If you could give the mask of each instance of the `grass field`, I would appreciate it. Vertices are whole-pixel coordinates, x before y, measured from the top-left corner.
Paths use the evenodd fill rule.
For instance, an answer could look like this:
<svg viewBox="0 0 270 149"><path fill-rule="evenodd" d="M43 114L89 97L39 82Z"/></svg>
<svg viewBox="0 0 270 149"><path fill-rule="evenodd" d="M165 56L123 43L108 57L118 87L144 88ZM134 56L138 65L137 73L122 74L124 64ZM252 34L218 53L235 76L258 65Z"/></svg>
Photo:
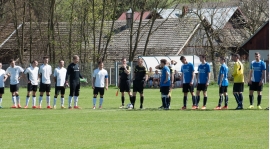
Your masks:
<svg viewBox="0 0 270 149"><path fill-rule="evenodd" d="M208 101L207 106L208 110L204 111L200 110L190 110L192 101L189 95L188 110L183 111L179 110L182 105L182 99L183 95L180 89L173 89L171 110L165 111L156 109L161 105L160 93L158 89L145 89L145 97L144 110L138 110L139 103L138 96L134 110L118 109L120 102L120 96L115 96L116 88L110 88L105 94L103 109L92 110L92 90L89 88L82 88L79 100L79 105L84 109L78 110L59 109L54 110L40 109L10 109L11 103L10 94L6 88L3 98L3 109L0 109L1 126L0 131L1 136L0 143L0 148L58 148L141 148L153 149L162 148L206 148L204 149L219 148L233 149L238 148L245 149L250 148L269 149L269 111L265 110L233 110L236 106L236 102L232 95L232 87L229 87L229 110L222 110L218 111L212 110L217 104L218 100L218 90L217 86L210 86L208 90ZM263 108L268 107L269 94L268 87L264 87L262 103ZM246 109L249 105L248 92L247 86L244 95L244 105ZM25 102L25 88L21 88L20 93L22 106ZM43 107L45 107L45 99L43 99ZM60 101L58 98L57 105L59 107ZM67 105L67 97L64 104ZM200 107L202 103L201 99Z"/></svg>

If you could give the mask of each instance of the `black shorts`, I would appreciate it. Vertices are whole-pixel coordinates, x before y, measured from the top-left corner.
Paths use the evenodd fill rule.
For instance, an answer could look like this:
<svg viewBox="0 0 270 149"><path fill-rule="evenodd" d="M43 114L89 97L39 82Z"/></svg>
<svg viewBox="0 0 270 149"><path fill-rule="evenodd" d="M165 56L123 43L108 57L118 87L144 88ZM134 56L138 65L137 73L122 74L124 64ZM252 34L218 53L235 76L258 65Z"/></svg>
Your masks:
<svg viewBox="0 0 270 149"><path fill-rule="evenodd" d="M65 94L65 87L63 86L56 86L55 89L55 95L58 95L60 91L61 95Z"/></svg>
<svg viewBox="0 0 270 149"><path fill-rule="evenodd" d="M69 96L79 96L80 87L80 83L76 82L72 81L74 82L70 81L71 82L72 82L70 85L70 92Z"/></svg>
<svg viewBox="0 0 270 149"><path fill-rule="evenodd" d="M120 92L130 92L130 84L129 80L121 80L120 83Z"/></svg>
<svg viewBox="0 0 270 149"><path fill-rule="evenodd" d="M259 82L252 82L252 84L249 84L249 90L256 91L262 91L263 89L263 83L260 87L259 84Z"/></svg>
<svg viewBox="0 0 270 149"><path fill-rule="evenodd" d="M140 92L138 93L143 94L144 85L144 81L143 80L139 81L138 80L134 80L133 83L133 92Z"/></svg>
<svg viewBox="0 0 270 149"><path fill-rule="evenodd" d="M194 92L194 86L192 86L194 85L190 86L190 83L184 83L183 85L182 92L186 93L189 92Z"/></svg>
<svg viewBox="0 0 270 149"><path fill-rule="evenodd" d="M198 84L197 87L197 91L207 91L207 87L209 87L205 85L207 84Z"/></svg>
<svg viewBox="0 0 270 149"><path fill-rule="evenodd" d="M4 94L4 87L0 87L0 94Z"/></svg>
<svg viewBox="0 0 270 149"><path fill-rule="evenodd" d="M32 91L36 92L37 90L38 85L37 87L37 85L33 85L30 83L28 83L27 86L27 91Z"/></svg>
<svg viewBox="0 0 270 149"><path fill-rule="evenodd" d="M39 93L40 92L50 92L51 88L51 84L46 84L40 83Z"/></svg>
<svg viewBox="0 0 270 149"><path fill-rule="evenodd" d="M14 84L16 85L10 85L10 92L15 92L19 91L19 84Z"/></svg>
<svg viewBox="0 0 270 149"><path fill-rule="evenodd" d="M227 92L227 87L229 86L222 86L220 87L219 88L219 93L222 94Z"/></svg>
<svg viewBox="0 0 270 149"><path fill-rule="evenodd" d="M95 88L93 92L94 95L101 94L99 95L104 95L104 87L95 87Z"/></svg>
<svg viewBox="0 0 270 149"><path fill-rule="evenodd" d="M168 95L170 91L170 86L161 86L160 89L161 94L164 95Z"/></svg>
<svg viewBox="0 0 270 149"><path fill-rule="evenodd" d="M233 92L243 92L244 90L244 83L234 83L233 88Z"/></svg>

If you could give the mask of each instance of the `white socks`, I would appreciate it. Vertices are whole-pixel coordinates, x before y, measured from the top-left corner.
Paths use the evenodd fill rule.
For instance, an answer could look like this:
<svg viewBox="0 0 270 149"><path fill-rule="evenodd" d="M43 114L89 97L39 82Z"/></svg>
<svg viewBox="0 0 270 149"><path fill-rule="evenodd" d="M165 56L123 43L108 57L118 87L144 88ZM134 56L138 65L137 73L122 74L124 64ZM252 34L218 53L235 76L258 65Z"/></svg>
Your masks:
<svg viewBox="0 0 270 149"><path fill-rule="evenodd" d="M101 98L100 97L99 106L102 106L103 102L103 100L105 99Z"/></svg>
<svg viewBox="0 0 270 149"><path fill-rule="evenodd" d="M32 96L32 106L36 106L36 96Z"/></svg>
<svg viewBox="0 0 270 149"><path fill-rule="evenodd" d="M30 97L28 96L26 96L26 104L24 105L28 106L29 100Z"/></svg>
<svg viewBox="0 0 270 149"><path fill-rule="evenodd" d="M61 98L61 106L64 106L64 98Z"/></svg>
<svg viewBox="0 0 270 149"><path fill-rule="evenodd" d="M42 100L43 96L40 96L39 99L39 106L43 105L42 104Z"/></svg>
<svg viewBox="0 0 270 149"><path fill-rule="evenodd" d="M78 106L78 96L74 96L74 106Z"/></svg>
<svg viewBox="0 0 270 149"><path fill-rule="evenodd" d="M72 96L69 96L68 105L70 108L71 106L72 100Z"/></svg>
<svg viewBox="0 0 270 149"><path fill-rule="evenodd" d="M47 106L50 106L50 96L47 96L46 100L47 98Z"/></svg>
<svg viewBox="0 0 270 149"><path fill-rule="evenodd" d="M16 96L12 96L12 99L13 105L17 106L16 100Z"/></svg>

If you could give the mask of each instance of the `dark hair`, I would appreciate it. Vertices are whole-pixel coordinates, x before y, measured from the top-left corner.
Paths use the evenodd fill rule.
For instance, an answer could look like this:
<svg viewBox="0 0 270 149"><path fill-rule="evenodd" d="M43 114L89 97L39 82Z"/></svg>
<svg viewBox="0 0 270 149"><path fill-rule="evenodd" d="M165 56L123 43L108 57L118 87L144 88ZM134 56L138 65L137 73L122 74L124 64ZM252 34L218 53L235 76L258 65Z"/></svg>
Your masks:
<svg viewBox="0 0 270 149"><path fill-rule="evenodd" d="M167 60L165 59L161 59L160 62L165 64L166 66Z"/></svg>
<svg viewBox="0 0 270 149"><path fill-rule="evenodd" d="M74 55L73 58L73 60L79 58L79 56L78 55Z"/></svg>
<svg viewBox="0 0 270 149"><path fill-rule="evenodd" d="M13 59L10 59L9 63L10 63L16 60Z"/></svg>
<svg viewBox="0 0 270 149"><path fill-rule="evenodd" d="M124 57L120 60L122 61L127 58Z"/></svg>
<svg viewBox="0 0 270 149"><path fill-rule="evenodd" d="M234 57L240 58L240 55L238 54L233 54Z"/></svg>
<svg viewBox="0 0 270 149"><path fill-rule="evenodd" d="M99 65L104 62L101 61L98 61L98 65Z"/></svg>
<svg viewBox="0 0 270 149"><path fill-rule="evenodd" d="M44 59L48 59L49 57L48 56L44 56L43 59L44 61Z"/></svg>
<svg viewBox="0 0 270 149"><path fill-rule="evenodd" d="M37 60L34 60L30 63L33 64L35 62L37 62Z"/></svg>
<svg viewBox="0 0 270 149"><path fill-rule="evenodd" d="M186 57L184 56L182 56L181 55L180 60L182 60Z"/></svg>
<svg viewBox="0 0 270 149"><path fill-rule="evenodd" d="M255 52L255 55L260 55L259 52Z"/></svg>
<svg viewBox="0 0 270 149"><path fill-rule="evenodd" d="M221 60L225 61L225 57L220 57Z"/></svg>
<svg viewBox="0 0 270 149"><path fill-rule="evenodd" d="M206 61L206 55L198 55L201 57L205 59Z"/></svg>
<svg viewBox="0 0 270 149"><path fill-rule="evenodd" d="M65 60L61 59L60 58L59 63L62 61L65 62L63 61Z"/></svg>

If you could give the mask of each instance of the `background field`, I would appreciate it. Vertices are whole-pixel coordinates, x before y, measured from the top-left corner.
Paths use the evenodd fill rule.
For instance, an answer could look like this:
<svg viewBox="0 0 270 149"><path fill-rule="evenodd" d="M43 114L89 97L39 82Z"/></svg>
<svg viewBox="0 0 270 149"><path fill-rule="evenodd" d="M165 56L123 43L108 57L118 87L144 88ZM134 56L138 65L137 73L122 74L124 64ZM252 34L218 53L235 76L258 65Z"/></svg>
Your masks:
<svg viewBox="0 0 270 149"><path fill-rule="evenodd" d="M105 99L102 111L98 109L92 110L92 90L90 88L82 88L79 104L83 109L79 110L57 109L55 110L39 109L10 109L11 101L9 90L7 88L3 98L3 109L0 109L0 119L1 123L0 132L1 136L0 143L0 148L103 148L180 148L203 148L207 149L212 148L242 148L252 148L265 149L269 148L269 111L265 110L243 110L239 111L233 110L236 106L236 102L231 93L233 88L229 86L229 110L216 111L212 110L217 104L218 100L218 86L210 86L208 90L209 97L207 105L208 110L204 111L200 110L189 110L183 111L178 109L182 106L182 94L181 89L174 89L173 94L171 110L165 111L156 109L161 105L160 94L158 89L145 89L145 99L144 110L139 110L139 100L137 96L136 110L118 109L120 102L120 96L115 96L116 88L110 88L105 94ZM264 108L268 107L269 95L268 87L265 87L263 92L262 107ZM244 107L247 108L249 104L248 95L248 89L246 86L244 94ZM25 102L25 88L21 88L20 91L22 106ZM191 99L189 95L188 108L191 109ZM60 101L58 98L57 105L59 107ZM46 102L43 98L43 108ZM67 97L64 104L67 106Z"/></svg>

